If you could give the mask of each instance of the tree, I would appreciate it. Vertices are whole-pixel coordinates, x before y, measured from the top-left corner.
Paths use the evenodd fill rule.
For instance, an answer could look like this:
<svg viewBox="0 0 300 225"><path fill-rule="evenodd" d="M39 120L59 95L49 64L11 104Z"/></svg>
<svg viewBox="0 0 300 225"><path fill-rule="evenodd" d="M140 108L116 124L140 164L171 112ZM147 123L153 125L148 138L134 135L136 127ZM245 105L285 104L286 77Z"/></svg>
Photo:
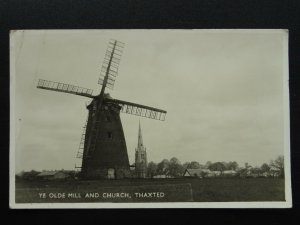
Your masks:
<svg viewBox="0 0 300 225"><path fill-rule="evenodd" d="M284 177L284 156L281 155L279 156L274 160L271 160L270 165L271 169L272 167L279 170L279 175L280 177Z"/></svg>
<svg viewBox="0 0 300 225"><path fill-rule="evenodd" d="M238 171L238 175L242 178L243 178L247 177L248 171L246 168L240 168Z"/></svg>
<svg viewBox="0 0 300 225"><path fill-rule="evenodd" d="M260 175L261 173L261 169L257 167L254 167L250 169L251 173L256 177Z"/></svg>
<svg viewBox="0 0 300 225"><path fill-rule="evenodd" d="M232 161L234 162L230 161L227 165L227 169L229 170L233 170L236 171L237 170L239 165L238 164L236 161Z"/></svg>
<svg viewBox="0 0 300 225"><path fill-rule="evenodd" d="M170 164L169 160L166 159L162 160L159 164L158 162L157 169L157 174L162 175L162 174L167 175L169 171L169 164Z"/></svg>
<svg viewBox="0 0 300 225"><path fill-rule="evenodd" d="M168 167L169 171L169 174L174 177L182 176L182 175L184 171L184 169L180 162L177 158L174 157L170 159L169 168Z"/></svg>
<svg viewBox="0 0 300 225"><path fill-rule="evenodd" d="M262 173L269 172L270 170L270 166L266 163L262 164L262 166L260 168Z"/></svg>
<svg viewBox="0 0 300 225"><path fill-rule="evenodd" d="M156 175L157 168L157 164L151 161L151 162L148 163L147 170L147 176L151 178Z"/></svg>
<svg viewBox="0 0 300 225"><path fill-rule="evenodd" d="M224 162L220 162L224 165L224 170L229 170L229 163L222 161Z"/></svg>
<svg viewBox="0 0 300 225"><path fill-rule="evenodd" d="M204 167L208 169L212 163L211 161L207 161Z"/></svg>
<svg viewBox="0 0 300 225"><path fill-rule="evenodd" d="M169 164L180 164L180 162L176 157L172 157L169 162L171 163Z"/></svg>
<svg viewBox="0 0 300 225"><path fill-rule="evenodd" d="M206 178L208 174L209 173L205 171L201 171L200 173L202 178Z"/></svg>
<svg viewBox="0 0 300 225"><path fill-rule="evenodd" d="M245 165L245 169L247 169L247 170L251 168L252 166L248 164L250 163L246 162Z"/></svg>
<svg viewBox="0 0 300 225"><path fill-rule="evenodd" d="M201 165L198 163L200 162L192 161L189 166L188 168L191 169L197 169L201 168Z"/></svg>
<svg viewBox="0 0 300 225"><path fill-rule="evenodd" d="M190 162L186 162L182 165L184 169L188 169L190 164Z"/></svg>
<svg viewBox="0 0 300 225"><path fill-rule="evenodd" d="M225 165L221 162L215 162L217 163L212 163L209 167L210 170L215 171L220 171L222 174L225 169Z"/></svg>

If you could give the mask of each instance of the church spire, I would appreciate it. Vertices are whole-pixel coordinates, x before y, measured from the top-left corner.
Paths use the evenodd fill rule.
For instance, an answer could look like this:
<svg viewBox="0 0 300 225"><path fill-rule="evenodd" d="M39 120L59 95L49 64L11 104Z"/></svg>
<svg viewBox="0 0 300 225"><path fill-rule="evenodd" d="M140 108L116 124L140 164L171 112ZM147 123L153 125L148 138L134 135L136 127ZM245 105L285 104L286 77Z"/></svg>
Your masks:
<svg viewBox="0 0 300 225"><path fill-rule="evenodd" d="M136 177L139 178L146 178L147 174L147 156L146 149L143 145L142 134L141 129L141 125L139 120L139 126L138 139L138 143L135 154L135 167Z"/></svg>
<svg viewBox="0 0 300 225"><path fill-rule="evenodd" d="M138 144L137 148L140 149L138 148L143 147L143 142L141 129L140 120L139 123L139 127L138 140Z"/></svg>

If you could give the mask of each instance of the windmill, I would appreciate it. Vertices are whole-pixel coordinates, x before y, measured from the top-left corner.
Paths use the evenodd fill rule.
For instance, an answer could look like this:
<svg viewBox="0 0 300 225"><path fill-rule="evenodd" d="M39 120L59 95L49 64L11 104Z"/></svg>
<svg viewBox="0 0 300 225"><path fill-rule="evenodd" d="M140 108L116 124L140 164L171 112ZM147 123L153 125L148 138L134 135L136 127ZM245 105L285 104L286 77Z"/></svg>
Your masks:
<svg viewBox="0 0 300 225"><path fill-rule="evenodd" d="M93 95L93 90L73 85L39 79L37 88L66 93L87 97L92 99L91 103L87 105L88 113L88 117L81 140L78 152L77 157L82 159L81 174L83 178L119 178L130 177L130 171L129 162L125 138L120 117L120 112L126 113L147 118L164 121L165 119L166 111L160 109L112 98L109 94L104 92L106 87L113 89L119 66L124 46L124 43L116 40L110 40L106 52L102 66L98 82L102 87L99 95Z"/></svg>

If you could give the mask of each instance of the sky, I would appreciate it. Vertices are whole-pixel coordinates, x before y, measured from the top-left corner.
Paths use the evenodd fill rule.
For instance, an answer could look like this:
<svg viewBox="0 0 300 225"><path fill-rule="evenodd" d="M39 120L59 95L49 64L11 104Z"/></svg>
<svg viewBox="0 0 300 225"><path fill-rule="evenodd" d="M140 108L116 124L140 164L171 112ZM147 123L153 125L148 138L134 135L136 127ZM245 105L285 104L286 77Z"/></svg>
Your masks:
<svg viewBox="0 0 300 225"><path fill-rule="evenodd" d="M11 112L15 122L12 126L15 136L15 148L10 150L15 154L15 171L29 170L74 169L75 164L80 167L81 162L76 157L87 114L86 104L90 102L89 98L35 88L39 79L43 79L71 84L93 89L95 94L100 93L101 87L97 82L109 39L113 38L125 43L124 49L118 75L113 90L105 89L114 98L162 109L168 111L164 122L126 114L120 114L125 135L130 164L134 163L134 154L138 138L138 125L140 120L144 144L147 150L148 161L159 162L163 159L178 158L180 162L197 161L203 164L207 161L237 161L241 167L247 162L251 165L258 166L284 154L285 149L284 136L286 124L284 124L286 99L284 95L288 78L285 66L287 53L284 47L287 34L284 30L109 30L28 30L11 32L11 82L13 94L11 98Z"/></svg>

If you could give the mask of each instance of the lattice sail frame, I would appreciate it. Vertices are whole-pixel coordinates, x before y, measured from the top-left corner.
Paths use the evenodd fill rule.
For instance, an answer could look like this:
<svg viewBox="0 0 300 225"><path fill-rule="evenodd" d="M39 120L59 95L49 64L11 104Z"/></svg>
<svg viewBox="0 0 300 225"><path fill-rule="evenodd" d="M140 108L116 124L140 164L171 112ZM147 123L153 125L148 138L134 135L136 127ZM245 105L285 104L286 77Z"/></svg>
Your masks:
<svg viewBox="0 0 300 225"><path fill-rule="evenodd" d="M93 98L93 90L91 89L81 87L69 84L68 84L57 82L41 79L39 79L38 83L37 88L50 90L54 91L61 92L78 95L86 97Z"/></svg>
<svg viewBox="0 0 300 225"><path fill-rule="evenodd" d="M112 39L109 42L104 59L101 69L100 76L98 82L98 84L103 85L106 74L108 74L108 78L107 80L106 87L113 89L115 81L116 78L118 74L118 70L121 58L125 44L119 41Z"/></svg>
<svg viewBox="0 0 300 225"><path fill-rule="evenodd" d="M166 112L159 111L155 110L153 110L143 107L136 107L138 106L124 104L122 107L121 112L124 113L130 114L134 115L148 118L158 120L165 121Z"/></svg>
<svg viewBox="0 0 300 225"><path fill-rule="evenodd" d="M119 105L122 107L121 110L122 113L125 113L138 116L144 117L152 119L164 121L167 112L164 110L163 110L156 108L138 104L121 100L115 99L106 99L105 101L109 103L114 103Z"/></svg>

